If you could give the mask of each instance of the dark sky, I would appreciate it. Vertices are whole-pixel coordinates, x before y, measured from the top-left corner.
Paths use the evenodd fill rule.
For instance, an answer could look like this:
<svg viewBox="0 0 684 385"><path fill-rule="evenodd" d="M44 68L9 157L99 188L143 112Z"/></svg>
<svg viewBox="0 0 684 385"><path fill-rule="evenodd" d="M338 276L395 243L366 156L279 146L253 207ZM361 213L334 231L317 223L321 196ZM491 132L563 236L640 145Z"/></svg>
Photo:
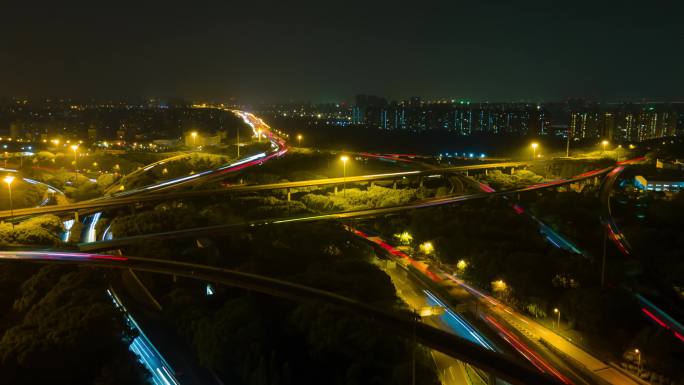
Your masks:
<svg viewBox="0 0 684 385"><path fill-rule="evenodd" d="M248 102L299 100L324 101L351 100L355 93L371 93L399 99L410 96L464 98L481 101L532 100L560 100L571 96L603 100L647 99L656 100L684 100L684 2L679 0L610 1L606 0L488 1L484 0L404 1L355 0L319 1L184 1L181 5L171 1L29 1L3 1L0 17L0 96L57 96L111 98L142 97L182 97L200 99L224 99L232 96Z"/></svg>

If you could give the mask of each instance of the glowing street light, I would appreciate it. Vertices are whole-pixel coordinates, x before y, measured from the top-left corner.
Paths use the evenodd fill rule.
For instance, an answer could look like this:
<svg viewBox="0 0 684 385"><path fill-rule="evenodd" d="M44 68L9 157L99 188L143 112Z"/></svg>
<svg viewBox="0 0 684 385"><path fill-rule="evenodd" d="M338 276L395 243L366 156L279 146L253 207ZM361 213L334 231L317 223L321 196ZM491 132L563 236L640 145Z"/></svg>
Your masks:
<svg viewBox="0 0 684 385"><path fill-rule="evenodd" d="M434 251L434 247L431 242L423 242L419 247L422 252L427 255L432 254Z"/></svg>
<svg viewBox="0 0 684 385"><path fill-rule="evenodd" d="M349 159L349 157L345 155L342 155L340 158L343 164L343 196L346 196L346 166L347 162Z"/></svg>
<svg viewBox="0 0 684 385"><path fill-rule="evenodd" d="M606 140L603 140L601 143L602 147L602 153L605 153L606 146L610 143Z"/></svg>
<svg viewBox="0 0 684 385"><path fill-rule="evenodd" d="M637 356L638 361L637 364L638 376L640 376L641 364L641 353L639 349L635 349L634 351Z"/></svg>
<svg viewBox="0 0 684 385"><path fill-rule="evenodd" d="M456 265L457 269L462 272L467 268L467 262L463 259L460 259Z"/></svg>
<svg viewBox="0 0 684 385"><path fill-rule="evenodd" d="M78 172L77 167L77 158L78 150L79 146L75 144L73 145L70 146L70 147L74 152L74 164L75 172Z"/></svg>
<svg viewBox="0 0 684 385"><path fill-rule="evenodd" d="M257 131L258 137L258 141L259 143L262 135L262 131L260 127Z"/></svg>
<svg viewBox="0 0 684 385"><path fill-rule="evenodd" d="M557 329L560 329L560 310L558 308L554 308L553 312L557 314Z"/></svg>
<svg viewBox="0 0 684 385"><path fill-rule="evenodd" d="M198 135L196 131L192 131L194 132L191 132L191 136L193 139L193 147L196 148L196 139L197 135Z"/></svg>
<svg viewBox="0 0 684 385"><path fill-rule="evenodd" d="M533 142L532 144L531 142L531 147L533 151L533 154L532 159L534 160L536 157L536 151L539 145L537 142Z"/></svg>
<svg viewBox="0 0 684 385"><path fill-rule="evenodd" d="M297 136L298 143L298 147L301 147L301 144L302 136L303 135L299 134Z"/></svg>
<svg viewBox="0 0 684 385"><path fill-rule="evenodd" d="M493 291L498 292L503 292L507 290L507 284L502 280L500 279L496 281L491 282Z"/></svg>
<svg viewBox="0 0 684 385"><path fill-rule="evenodd" d="M15 177L11 175L7 175L3 180L8 186L9 195L10 209L10 218L12 225L12 229L14 230L13 214L13 210L12 193L11 185Z"/></svg>
<svg viewBox="0 0 684 385"><path fill-rule="evenodd" d="M405 231L399 234L395 234L395 238L396 237L399 239L401 243L405 245L409 245L412 241L413 239L412 235L409 232Z"/></svg>
<svg viewBox="0 0 684 385"><path fill-rule="evenodd" d="M620 162L620 150L622 149L622 145L618 145L616 149L616 161Z"/></svg>

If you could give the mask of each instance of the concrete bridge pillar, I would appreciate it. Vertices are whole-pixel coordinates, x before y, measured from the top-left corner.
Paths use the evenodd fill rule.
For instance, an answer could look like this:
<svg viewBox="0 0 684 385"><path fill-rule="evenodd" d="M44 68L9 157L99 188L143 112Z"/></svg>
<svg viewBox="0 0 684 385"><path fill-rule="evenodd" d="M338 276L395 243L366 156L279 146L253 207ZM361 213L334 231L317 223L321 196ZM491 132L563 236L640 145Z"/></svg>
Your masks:
<svg viewBox="0 0 684 385"><path fill-rule="evenodd" d="M393 190L396 190L397 186L397 182L395 179L393 182Z"/></svg>
<svg viewBox="0 0 684 385"><path fill-rule="evenodd" d="M74 214L74 223L80 222L79 221L79 215L77 211L75 211Z"/></svg>
<svg viewBox="0 0 684 385"><path fill-rule="evenodd" d="M511 174L512 176L515 172L515 167L511 167L510 175Z"/></svg>
<svg viewBox="0 0 684 385"><path fill-rule="evenodd" d="M334 188L334 195L337 195L338 191L338 187L336 185Z"/></svg>
<svg viewBox="0 0 684 385"><path fill-rule="evenodd" d="M488 175L488 169L485 169L485 175Z"/></svg>
<svg viewBox="0 0 684 385"><path fill-rule="evenodd" d="M419 179L419 187L422 188L424 183L424 179L425 178L421 177Z"/></svg>
<svg viewBox="0 0 684 385"><path fill-rule="evenodd" d="M287 190L287 200L288 202L291 201L291 190L289 187Z"/></svg>

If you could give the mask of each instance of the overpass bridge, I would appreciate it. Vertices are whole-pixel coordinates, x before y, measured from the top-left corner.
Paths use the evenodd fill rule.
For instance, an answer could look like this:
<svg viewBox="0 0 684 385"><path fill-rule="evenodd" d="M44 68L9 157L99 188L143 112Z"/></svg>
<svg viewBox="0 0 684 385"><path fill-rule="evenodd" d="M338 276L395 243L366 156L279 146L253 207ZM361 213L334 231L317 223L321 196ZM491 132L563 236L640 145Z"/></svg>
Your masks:
<svg viewBox="0 0 684 385"><path fill-rule="evenodd" d="M298 284L258 275L204 265L156 259L110 255L49 251L2 251L0 255L0 260L49 264L68 264L111 269L129 269L177 276L249 290L289 300L304 302L309 301L319 301L344 307L382 326L385 331L389 330L397 334L462 361L471 364L512 384L526 385L531 384L546 385L559 384L555 379L498 353L489 350L455 335L420 322L415 317L393 312L376 307L330 292Z"/></svg>
<svg viewBox="0 0 684 385"><path fill-rule="evenodd" d="M110 250L152 239L173 239L203 236L214 236L253 227L294 223L300 223L375 217L395 215L404 211L445 205L483 199L496 196L503 196L561 186L605 174L611 171L614 167L609 167L602 169L596 170L570 178L541 183L514 190L485 192L463 195L432 198L401 205L368 209L346 211L333 213L259 220L237 223L211 226L129 237L117 238L109 240L78 244L79 250L84 251L97 251Z"/></svg>
<svg viewBox="0 0 684 385"><path fill-rule="evenodd" d="M527 167L531 162L505 162L501 163L495 163L450 167L428 170L422 170L368 175L317 179L311 180L254 185L241 185L229 186L219 189L173 192L142 191L126 196L117 196L106 198L101 198L65 205L18 209L14 209L14 217L20 217L47 214L68 213L77 212L81 214L146 202L154 202L170 200L196 198L206 196L214 196L218 194L258 192L268 190L284 190L331 185L340 185L346 183L357 183L387 180L397 180L407 177L423 177L435 175L443 175L468 171ZM9 218L12 213L8 210L0 211L0 219ZM243 163L239 165L246 165L249 163Z"/></svg>

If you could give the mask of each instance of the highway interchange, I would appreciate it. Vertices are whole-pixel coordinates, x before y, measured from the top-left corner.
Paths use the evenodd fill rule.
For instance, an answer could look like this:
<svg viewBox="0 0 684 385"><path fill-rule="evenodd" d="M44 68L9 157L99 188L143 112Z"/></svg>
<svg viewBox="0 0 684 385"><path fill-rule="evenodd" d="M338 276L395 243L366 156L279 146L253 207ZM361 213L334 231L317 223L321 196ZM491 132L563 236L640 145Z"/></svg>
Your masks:
<svg viewBox="0 0 684 385"><path fill-rule="evenodd" d="M250 277L260 283L245 283L238 273L209 267L138 258L96 254L46 251L42 252L8 252L0 253L0 259L83 264L115 268L126 267L188 277L235 286L296 300L309 300L317 298L350 306L377 319L386 320L395 332L405 335L413 326L420 342L434 349L485 370L513 383L551 383L553 378L560 383L587 383L585 374L558 359L549 359L548 351L539 355L540 347L523 342L503 324L507 324L519 333L523 329L535 339L542 339L563 354L572 357L597 377L614 384L634 384L639 383L617 369L594 357L567 340L497 301L487 294L470 286L450 272L423 269L431 279L448 280L462 287L483 305L483 320L539 371L534 372L494 352L495 348L491 343L450 308L443 299L407 278L388 271L397 286L401 286L406 301L415 308L426 305L443 307L447 309L443 320L427 319L425 328L390 314L376 314L367 305L355 303L331 293L322 293L310 288L301 287L293 288L289 283L275 283L264 277ZM174 192L170 190L180 186L203 183L284 155L289 150L284 140L272 132L268 126L252 114L236 111L257 135L265 135L271 143L270 151L244 158L215 169L123 192L115 193L99 199L72 204L14 210L14 215L19 217L48 213L94 213L87 217L87 230L78 248L83 251L106 251L152 238L159 239L216 235L249 227L290 223L386 216L410 210L514 194L559 186L587 179L608 175L607 179L615 177L624 165L596 170L570 178L541 183L512 191L495 192L484 187L481 193L433 198L398 206L315 215L272 219L108 240L97 240L94 229L102 209L139 203L191 198L208 195L281 189L292 189L348 183L358 183L461 172L475 169L525 167L529 162L510 162L371 175L254 185L227 186L221 189ZM470 383L467 368L460 363L436 352L435 361L446 383ZM398 251L381 239L368 236L358 230L353 230L355 234L383 248L391 258L413 259L408 255L400 256ZM0 217L7 218L11 213L0 212ZM464 340L451 338L452 333L459 335Z"/></svg>

